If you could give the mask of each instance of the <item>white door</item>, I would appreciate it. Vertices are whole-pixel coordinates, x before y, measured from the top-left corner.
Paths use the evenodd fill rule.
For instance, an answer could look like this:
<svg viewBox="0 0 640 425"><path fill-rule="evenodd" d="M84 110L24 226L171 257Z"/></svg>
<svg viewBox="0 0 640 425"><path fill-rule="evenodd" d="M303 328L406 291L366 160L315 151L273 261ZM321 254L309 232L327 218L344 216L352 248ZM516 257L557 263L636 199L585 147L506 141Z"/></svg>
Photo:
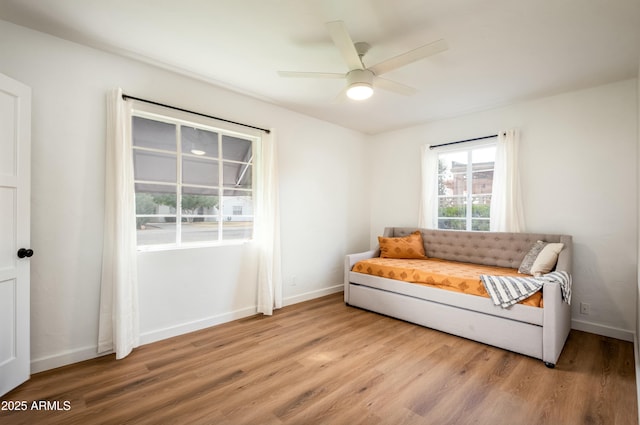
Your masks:
<svg viewBox="0 0 640 425"><path fill-rule="evenodd" d="M30 127L31 91L29 87L0 74L0 397L30 378L30 371L30 269L29 258L33 253L30 248Z"/></svg>

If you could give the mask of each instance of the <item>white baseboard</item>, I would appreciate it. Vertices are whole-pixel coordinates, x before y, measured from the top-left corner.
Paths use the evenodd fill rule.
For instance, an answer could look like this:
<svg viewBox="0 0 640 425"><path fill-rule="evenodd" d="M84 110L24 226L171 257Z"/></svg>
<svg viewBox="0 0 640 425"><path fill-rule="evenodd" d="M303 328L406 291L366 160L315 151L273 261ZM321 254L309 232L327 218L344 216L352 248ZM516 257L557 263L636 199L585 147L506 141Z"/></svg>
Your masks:
<svg viewBox="0 0 640 425"><path fill-rule="evenodd" d="M609 326L595 323L572 319L571 324L571 328L574 329L613 338L631 342L634 342L634 332L632 331Z"/></svg>
<svg viewBox="0 0 640 425"><path fill-rule="evenodd" d="M256 314L256 307L252 307L199 320L149 332L144 333L140 335L140 345L143 345L217 325ZM31 374L33 374L87 360L99 357L110 353L97 354L97 345L66 351L62 353L31 360Z"/></svg>
<svg viewBox="0 0 640 425"><path fill-rule="evenodd" d="M67 351L62 353L31 360L31 374L33 374L44 371L95 358L110 353L105 353L98 355L97 350L97 344L94 346L90 346Z"/></svg>
<svg viewBox="0 0 640 425"><path fill-rule="evenodd" d="M344 285L343 283L329 287L317 290L308 292L283 299L283 306L291 305L310 300L324 296L343 291L344 289Z"/></svg>
<svg viewBox="0 0 640 425"><path fill-rule="evenodd" d="M257 313L255 306L251 307L183 324L142 334L140 338L141 345L147 344L180 335L239 319L251 316ZM333 286L283 299L283 305L286 306L317 298L343 290L343 284Z"/></svg>
<svg viewBox="0 0 640 425"><path fill-rule="evenodd" d="M196 331L235 320L251 316L256 314L256 306L246 308L206 318L169 327L163 329L159 329L140 334L140 345L144 345L177 336Z"/></svg>
<svg viewBox="0 0 640 425"><path fill-rule="evenodd" d="M206 328L239 319L251 316L256 314L256 306L246 308L178 325L143 333L140 336L140 345L144 345ZM109 353L97 354L97 344L93 346L89 346L67 351L57 354L31 360L31 375L36 373L95 358ZM333 286L283 299L283 305L290 305L342 291L344 286L340 284Z"/></svg>

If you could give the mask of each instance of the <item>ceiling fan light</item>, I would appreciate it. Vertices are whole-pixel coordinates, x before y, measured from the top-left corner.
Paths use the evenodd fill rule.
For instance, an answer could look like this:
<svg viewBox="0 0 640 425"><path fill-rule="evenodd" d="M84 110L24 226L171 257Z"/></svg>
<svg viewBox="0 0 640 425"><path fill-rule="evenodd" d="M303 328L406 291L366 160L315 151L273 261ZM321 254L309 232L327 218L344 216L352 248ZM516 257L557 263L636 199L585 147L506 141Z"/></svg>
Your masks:
<svg viewBox="0 0 640 425"><path fill-rule="evenodd" d="M362 82L358 82L350 85L348 88L346 93L349 98L355 100L365 100L371 97L373 93L373 89L372 85L367 83Z"/></svg>
<svg viewBox="0 0 640 425"><path fill-rule="evenodd" d="M364 69L355 69L346 74L347 84L346 96L351 99L360 101L367 99L373 95L373 80L374 76L371 71Z"/></svg>
<svg viewBox="0 0 640 425"><path fill-rule="evenodd" d="M206 154L207 153L203 150L198 149L194 148L190 150L190 152L195 155L197 155L201 156Z"/></svg>

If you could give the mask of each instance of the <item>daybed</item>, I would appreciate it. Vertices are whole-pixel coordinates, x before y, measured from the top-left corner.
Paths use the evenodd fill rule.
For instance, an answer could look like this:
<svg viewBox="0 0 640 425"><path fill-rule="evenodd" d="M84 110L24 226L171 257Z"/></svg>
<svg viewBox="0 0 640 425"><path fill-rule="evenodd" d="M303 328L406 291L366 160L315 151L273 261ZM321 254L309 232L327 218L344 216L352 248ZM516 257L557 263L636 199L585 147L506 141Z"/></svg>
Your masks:
<svg viewBox="0 0 640 425"><path fill-rule="evenodd" d="M379 248L362 253L347 255L345 265L344 299L347 305L358 307L505 349L543 360L548 367L554 367L559 357L570 330L570 305L563 301L560 286L557 282L544 283L542 307L516 304L508 308L494 305L490 298L462 293L353 271L354 265L360 261L381 256ZM536 242L562 243L563 247L558 256L555 270L571 273L572 259L572 237L565 235L438 230L392 227L385 229L383 237L406 237L419 229L421 235L426 256L449 261L518 269L524 258Z"/></svg>

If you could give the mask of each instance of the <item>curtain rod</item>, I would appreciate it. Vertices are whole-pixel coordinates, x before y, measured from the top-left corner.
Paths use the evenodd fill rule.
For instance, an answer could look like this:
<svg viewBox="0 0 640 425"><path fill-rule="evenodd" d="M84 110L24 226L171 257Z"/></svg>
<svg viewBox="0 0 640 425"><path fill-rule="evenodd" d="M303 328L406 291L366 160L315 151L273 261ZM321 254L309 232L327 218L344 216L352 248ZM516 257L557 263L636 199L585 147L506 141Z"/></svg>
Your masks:
<svg viewBox="0 0 640 425"><path fill-rule="evenodd" d="M129 99L143 102L184 112L188 113L229 123L237 125L262 131L268 134L270 133L270 130L234 121L225 119L218 117L205 114L169 105L145 99L135 97L124 94L122 96L123 100Z"/></svg>
<svg viewBox="0 0 640 425"><path fill-rule="evenodd" d="M470 142L480 140L491 138L498 137L498 134L493 134L495 135L490 135L486 136L463 140L451 142L435 145L433 145L429 146L429 149L432 149L445 146Z"/></svg>

